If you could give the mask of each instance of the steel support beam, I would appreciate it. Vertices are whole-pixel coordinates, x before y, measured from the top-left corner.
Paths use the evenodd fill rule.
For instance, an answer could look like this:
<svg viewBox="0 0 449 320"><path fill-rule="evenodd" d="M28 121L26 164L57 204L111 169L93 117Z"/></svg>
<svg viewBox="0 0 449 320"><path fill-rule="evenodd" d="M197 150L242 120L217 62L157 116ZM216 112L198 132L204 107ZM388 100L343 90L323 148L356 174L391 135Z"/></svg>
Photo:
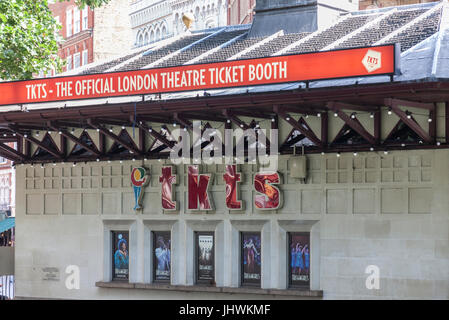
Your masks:
<svg viewBox="0 0 449 320"><path fill-rule="evenodd" d="M94 121L90 119L89 118L87 122L92 128L96 129L104 135L108 137L121 145L127 149L132 153L137 155L141 155L139 154L143 153L132 145L129 145L118 136Z"/></svg>
<svg viewBox="0 0 449 320"><path fill-rule="evenodd" d="M337 113L338 116L349 126L359 134L369 143L372 145L376 145L376 141L375 137L370 134L361 124L357 119L353 119L338 107L336 107L336 103L332 102L331 102L327 104L327 105L330 109Z"/></svg>
<svg viewBox="0 0 449 320"><path fill-rule="evenodd" d="M174 114L174 119L179 123L185 127L190 130L193 130L193 123L188 120L182 117L176 112Z"/></svg>
<svg viewBox="0 0 449 320"><path fill-rule="evenodd" d="M101 154L100 151L95 148L91 148L91 147L80 140L66 130L58 127L54 124L51 122L47 122L48 127L57 132L61 132L61 135L69 139L75 143L81 146L85 149L93 153L98 156Z"/></svg>
<svg viewBox="0 0 449 320"><path fill-rule="evenodd" d="M309 127L305 128L302 124L295 120L281 109L279 106L274 106L273 110L276 113L293 127L297 129L299 132L305 136L316 145L318 146L322 146L322 142Z"/></svg>
<svg viewBox="0 0 449 320"><path fill-rule="evenodd" d="M58 151L60 150L54 150L46 146L38 140L33 137L29 134L22 132L15 126L10 126L10 129L16 133L16 134L24 139L29 142L35 144L41 148L54 156L59 159L63 159L63 155Z"/></svg>
<svg viewBox="0 0 449 320"><path fill-rule="evenodd" d="M398 107L401 106L405 107L418 108L422 109L431 110L431 111L435 109L435 105L432 103L426 103L397 99L391 98L383 99L386 106L394 107L393 106L393 105Z"/></svg>
<svg viewBox="0 0 449 320"><path fill-rule="evenodd" d="M357 105L341 102L333 102L333 107L334 109L343 110L363 111L368 112L375 112L379 110L381 108L374 106L365 106Z"/></svg>
<svg viewBox="0 0 449 320"><path fill-rule="evenodd" d="M411 129L426 142L431 144L433 140L431 136L412 118L409 119L407 113L400 109L398 105L393 103L390 106L395 114Z"/></svg>
<svg viewBox="0 0 449 320"><path fill-rule="evenodd" d="M176 142L168 140L166 137L149 127L144 124L143 122L139 121L138 120L137 126L152 136L152 137L161 142L169 148L173 148Z"/></svg>
<svg viewBox="0 0 449 320"><path fill-rule="evenodd" d="M19 159L18 160L22 161L26 160L26 156L20 152L16 150L1 142L0 143L0 152L1 150L3 154L8 154L12 157L11 158ZM14 159L12 160L16 161ZM7 158L9 158L8 156Z"/></svg>
<svg viewBox="0 0 449 320"><path fill-rule="evenodd" d="M257 137L255 129L251 126L247 124L242 120L237 117L234 113L226 109L222 111L223 115L224 115L230 120L242 129L244 130L253 129L249 131L256 137L257 140ZM257 134L260 135L261 139L265 140L266 142L266 147L269 148L270 146L270 140L261 132Z"/></svg>

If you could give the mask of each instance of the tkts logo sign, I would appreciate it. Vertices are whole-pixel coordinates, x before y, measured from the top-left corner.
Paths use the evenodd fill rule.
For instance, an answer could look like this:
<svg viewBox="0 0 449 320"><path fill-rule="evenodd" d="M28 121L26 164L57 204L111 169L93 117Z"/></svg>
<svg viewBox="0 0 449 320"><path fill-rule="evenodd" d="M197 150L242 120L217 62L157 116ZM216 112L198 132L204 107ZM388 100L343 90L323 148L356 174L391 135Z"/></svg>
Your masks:
<svg viewBox="0 0 449 320"><path fill-rule="evenodd" d="M371 50L368 50L362 61L362 63L365 67L369 74L381 68L382 66L382 53L378 51L373 50L369 49Z"/></svg>
<svg viewBox="0 0 449 320"><path fill-rule="evenodd" d="M209 211L214 210L213 200L209 191L212 179L212 174L201 174L199 165L187 165L188 174L187 189L188 194L187 199L188 202L186 208L191 211ZM256 193L253 199L253 203L256 208L260 210L272 210L279 209L282 204L282 195L280 190L275 185L281 184L281 178L278 172L262 172L255 174L253 182L253 186ZM239 185L242 180L242 174L237 171L237 165L226 165L222 178L225 184L225 205L230 210L244 210L244 202L239 197ZM177 182L177 177L174 166L163 166L159 180L161 184L161 196L160 200L162 209L167 212L172 212L178 210L178 204L175 198L175 190ZM135 199L141 198L142 194L139 192ZM135 210L143 208L136 205ZM133 173L133 180L136 173L134 168ZM143 168L137 168L138 171Z"/></svg>

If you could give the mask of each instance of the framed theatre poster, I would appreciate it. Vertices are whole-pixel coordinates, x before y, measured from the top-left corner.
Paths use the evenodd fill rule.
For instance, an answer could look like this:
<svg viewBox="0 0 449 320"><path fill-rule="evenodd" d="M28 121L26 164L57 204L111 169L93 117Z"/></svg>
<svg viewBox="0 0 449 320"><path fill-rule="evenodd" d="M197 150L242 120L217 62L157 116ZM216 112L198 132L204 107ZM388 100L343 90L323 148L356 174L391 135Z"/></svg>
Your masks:
<svg viewBox="0 0 449 320"><path fill-rule="evenodd" d="M242 285L261 285L261 234L252 232L242 232L240 246L241 244L241 279Z"/></svg>
<svg viewBox="0 0 449 320"><path fill-rule="evenodd" d="M310 283L310 233L289 233L288 240L289 259L288 263L289 273L289 285L292 287L309 287Z"/></svg>
<svg viewBox="0 0 449 320"><path fill-rule="evenodd" d="M195 236L196 246L196 258L197 264L196 275L196 282L206 284L214 284L215 269L214 266L214 232L196 232Z"/></svg>
<svg viewBox="0 0 449 320"><path fill-rule="evenodd" d="M112 231L112 280L129 281L129 231Z"/></svg>
<svg viewBox="0 0 449 320"><path fill-rule="evenodd" d="M170 282L171 268L171 236L170 231L154 231L153 234L153 280L156 281L166 282Z"/></svg>

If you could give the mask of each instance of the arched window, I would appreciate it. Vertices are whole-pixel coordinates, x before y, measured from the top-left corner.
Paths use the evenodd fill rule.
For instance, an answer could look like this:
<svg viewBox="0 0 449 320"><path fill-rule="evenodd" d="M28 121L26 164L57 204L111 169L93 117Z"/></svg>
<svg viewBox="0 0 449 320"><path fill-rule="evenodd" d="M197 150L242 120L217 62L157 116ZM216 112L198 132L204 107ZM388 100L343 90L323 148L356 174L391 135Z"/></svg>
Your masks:
<svg viewBox="0 0 449 320"><path fill-rule="evenodd" d="M175 15L174 25L175 27L175 33L177 34L179 31L180 20L179 15L177 12Z"/></svg>
<svg viewBox="0 0 449 320"><path fill-rule="evenodd" d="M168 34L167 29L165 25L163 25L162 30L162 36L164 39L167 35Z"/></svg>
<svg viewBox="0 0 449 320"><path fill-rule="evenodd" d="M138 36L138 43L137 41L138 46L142 46L143 44L143 35L140 33Z"/></svg>
<svg viewBox="0 0 449 320"><path fill-rule="evenodd" d="M144 45L148 44L149 43L149 39L148 32L145 32L144 39Z"/></svg>
<svg viewBox="0 0 449 320"><path fill-rule="evenodd" d="M159 26L156 31L156 41L159 41L161 38L161 32Z"/></svg>
<svg viewBox="0 0 449 320"><path fill-rule="evenodd" d="M155 40L155 34L154 29L152 29L150 35L150 42L154 42Z"/></svg>

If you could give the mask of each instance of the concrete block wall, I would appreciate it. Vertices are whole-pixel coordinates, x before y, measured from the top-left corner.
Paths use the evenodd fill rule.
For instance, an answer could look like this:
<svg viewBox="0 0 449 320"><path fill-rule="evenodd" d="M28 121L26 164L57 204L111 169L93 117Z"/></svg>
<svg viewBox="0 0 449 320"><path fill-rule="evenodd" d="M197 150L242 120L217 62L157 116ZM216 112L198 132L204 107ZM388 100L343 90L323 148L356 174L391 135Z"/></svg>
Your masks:
<svg viewBox="0 0 449 320"><path fill-rule="evenodd" d="M132 167L142 163L130 161L106 163L102 162L72 165L17 166L16 294L23 297L153 299L177 298L208 299L267 298L263 296L189 293L147 290L107 289L94 287L96 281L110 281L110 230L130 230L130 282L151 282L151 230L172 230L172 284L193 285L193 232L201 230L216 231L216 281L218 286L239 287L239 249L238 236L240 231L260 231L262 235L262 288L286 289L287 283L287 255L286 232L311 231L311 289L323 289L324 299L449 299L449 187L449 150L427 150L423 151L367 152L353 156L351 152L338 157L334 154L308 156L308 180L303 184L289 176L289 156L280 156L279 171L283 175L282 194L285 202L280 210L265 212L256 211L251 201L254 193L252 177L259 169L251 165L240 166L240 171L244 174L241 186L241 197L245 202L245 211L231 212L224 206L225 188L222 178L223 165L209 165L202 168L203 172L213 173L214 178L211 190L215 211L207 213L189 212L185 209L186 197L186 167L177 165L178 183L175 196L179 203L179 212L162 213L159 200L160 192L158 178L163 162L153 161L144 162L151 172L151 181L145 192L143 213L133 213L134 200L129 175ZM81 290L68 290L65 286L67 265L79 265L81 274ZM380 274L380 289L368 290L365 284L368 275L365 271L369 265L378 266ZM59 269L59 280L44 280L42 268L53 267Z"/></svg>

